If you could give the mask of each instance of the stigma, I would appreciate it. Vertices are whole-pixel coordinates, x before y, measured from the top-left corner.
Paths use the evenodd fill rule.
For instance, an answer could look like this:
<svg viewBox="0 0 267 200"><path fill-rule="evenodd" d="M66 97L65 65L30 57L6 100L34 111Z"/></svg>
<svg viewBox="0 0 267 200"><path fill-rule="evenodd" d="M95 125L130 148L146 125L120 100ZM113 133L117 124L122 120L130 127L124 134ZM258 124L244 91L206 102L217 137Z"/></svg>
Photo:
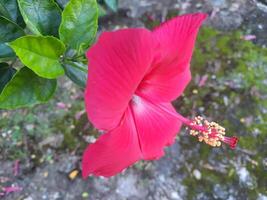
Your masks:
<svg viewBox="0 0 267 200"><path fill-rule="evenodd" d="M225 134L225 128L219 125L218 123L214 122L210 122L200 116L198 116L191 120L191 121L188 125L191 130L190 131L190 135L198 137L199 142L203 142L213 147L217 147L221 146L222 142L230 146L230 148L234 149L237 145L238 139L237 137L226 137Z"/></svg>

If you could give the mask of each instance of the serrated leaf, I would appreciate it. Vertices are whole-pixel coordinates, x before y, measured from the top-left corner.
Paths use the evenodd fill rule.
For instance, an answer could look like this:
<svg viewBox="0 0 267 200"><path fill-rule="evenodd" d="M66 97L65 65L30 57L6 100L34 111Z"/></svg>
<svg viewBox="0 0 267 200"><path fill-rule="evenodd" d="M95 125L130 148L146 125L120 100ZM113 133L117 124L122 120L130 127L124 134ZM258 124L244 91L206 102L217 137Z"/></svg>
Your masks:
<svg viewBox="0 0 267 200"><path fill-rule="evenodd" d="M52 79L46 79L39 77L32 71L25 66L18 71L5 87L2 92L0 96L0 109L14 109L23 107L32 106L36 104L47 102L51 98L55 91L57 83L55 79L51 80Z"/></svg>
<svg viewBox="0 0 267 200"><path fill-rule="evenodd" d="M112 11L116 12L118 9L118 0L104 0L106 4Z"/></svg>
<svg viewBox="0 0 267 200"><path fill-rule="evenodd" d="M28 35L30 36L25 36L17 39L9 44L16 53L19 58L24 65L31 69L37 74L42 77L51 79L56 78L64 74L64 70L59 60L61 55L63 55L65 51L65 47L63 43L58 39L51 36L32 36Z"/></svg>
<svg viewBox="0 0 267 200"><path fill-rule="evenodd" d="M63 65L65 70L65 74L75 83L83 88L85 88L87 77L87 66L81 63L73 62L65 62Z"/></svg>
<svg viewBox="0 0 267 200"><path fill-rule="evenodd" d="M11 79L16 72L16 70L8 65L7 63L0 63L0 95L2 91L5 86Z"/></svg>
<svg viewBox="0 0 267 200"><path fill-rule="evenodd" d="M6 46L6 42L9 42L15 39L24 35L24 31L17 25L11 21L3 17L0 17L0 58L7 58L15 56L15 55L11 48L7 45Z"/></svg>
<svg viewBox="0 0 267 200"><path fill-rule="evenodd" d="M0 0L0 14L11 21L12 21L23 27L26 25L24 23L18 7L17 1L15 0Z"/></svg>
<svg viewBox="0 0 267 200"><path fill-rule="evenodd" d="M58 36L58 30L61 20L61 10L58 5L53 1L55 0L18 0L19 7L24 20L30 30L34 33L38 35L49 35Z"/></svg>
<svg viewBox="0 0 267 200"><path fill-rule="evenodd" d="M75 49L79 51L87 48L91 45L94 40L97 31L98 19L98 6L95 0L71 0L67 5L62 14L62 21L59 30L59 35L61 40L70 48Z"/></svg>

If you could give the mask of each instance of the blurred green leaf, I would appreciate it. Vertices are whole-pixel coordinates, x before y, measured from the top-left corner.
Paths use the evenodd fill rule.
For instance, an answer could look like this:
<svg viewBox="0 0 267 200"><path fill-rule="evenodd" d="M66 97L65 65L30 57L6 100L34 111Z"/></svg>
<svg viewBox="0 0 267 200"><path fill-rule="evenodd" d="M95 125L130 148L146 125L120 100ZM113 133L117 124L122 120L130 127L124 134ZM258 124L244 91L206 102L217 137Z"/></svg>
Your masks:
<svg viewBox="0 0 267 200"><path fill-rule="evenodd" d="M0 108L5 109L14 109L23 107L32 106L36 104L47 102L51 98L55 91L57 85L56 80L45 79L37 76L35 73L26 67L24 67L19 70L3 90L0 96Z"/></svg>
<svg viewBox="0 0 267 200"><path fill-rule="evenodd" d="M17 17L18 10L16 9L18 9L16 0L0 0L0 14L11 20L12 20L16 21Z"/></svg>
<svg viewBox="0 0 267 200"><path fill-rule="evenodd" d="M24 31L17 25L11 21L4 17L0 17L0 58L7 58L15 56L15 55L11 48L7 45L6 46L6 42L9 42L15 39L24 35Z"/></svg>
<svg viewBox="0 0 267 200"><path fill-rule="evenodd" d="M64 74L64 70L59 60L61 55L63 55L65 51L65 47L63 43L58 39L51 36L24 36L8 44L13 48L13 49L24 65L31 69L37 74L42 77L51 79L56 78Z"/></svg>
<svg viewBox="0 0 267 200"><path fill-rule="evenodd" d="M7 63L0 63L0 95L2 91L5 86L11 79L16 72L16 70L8 65Z"/></svg>
<svg viewBox="0 0 267 200"><path fill-rule="evenodd" d="M58 36L58 28L60 24L61 20L61 10L57 4L52 0L18 0L20 10L25 22L30 30L34 33L38 35L49 35Z"/></svg>
<svg viewBox="0 0 267 200"><path fill-rule="evenodd" d="M112 11L116 12L118 9L118 0L104 0L106 4Z"/></svg>
<svg viewBox="0 0 267 200"><path fill-rule="evenodd" d="M15 0L0 0L0 14L11 21L12 21L23 27L26 25L24 23L18 7L17 1Z"/></svg>
<svg viewBox="0 0 267 200"><path fill-rule="evenodd" d="M60 38L63 42L71 48L75 49L79 51L86 49L90 45L91 45L94 40L97 31L98 19L98 6L95 0L71 0L67 5L62 15L62 22L60 26L59 32Z"/></svg>
<svg viewBox="0 0 267 200"><path fill-rule="evenodd" d="M103 5L102 7L99 3L98 6L99 17L102 17L106 15L107 14L105 9L103 7Z"/></svg>
<svg viewBox="0 0 267 200"><path fill-rule="evenodd" d="M70 0L56 0L56 1L61 8L64 9L67 4L69 1Z"/></svg>
<svg viewBox="0 0 267 200"><path fill-rule="evenodd" d="M87 66L81 63L73 62L65 62L63 65L65 70L65 74L75 83L83 88L85 88L87 77Z"/></svg>

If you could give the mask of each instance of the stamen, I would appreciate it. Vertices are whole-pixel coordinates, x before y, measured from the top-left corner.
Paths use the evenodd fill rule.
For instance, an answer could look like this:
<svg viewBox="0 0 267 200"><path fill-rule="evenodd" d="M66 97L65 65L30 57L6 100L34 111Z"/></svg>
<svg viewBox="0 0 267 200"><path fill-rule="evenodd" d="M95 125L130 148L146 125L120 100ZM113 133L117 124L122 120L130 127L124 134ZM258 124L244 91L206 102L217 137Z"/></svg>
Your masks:
<svg viewBox="0 0 267 200"><path fill-rule="evenodd" d="M210 122L206 120L203 117L199 116L195 118L188 124L187 125L191 128L190 135L199 137L198 138L199 142L203 142L211 146L216 147L221 146L221 142L228 144L233 150L236 146L238 141L238 137L228 137L224 136L225 134L225 128L224 128L215 122Z"/></svg>

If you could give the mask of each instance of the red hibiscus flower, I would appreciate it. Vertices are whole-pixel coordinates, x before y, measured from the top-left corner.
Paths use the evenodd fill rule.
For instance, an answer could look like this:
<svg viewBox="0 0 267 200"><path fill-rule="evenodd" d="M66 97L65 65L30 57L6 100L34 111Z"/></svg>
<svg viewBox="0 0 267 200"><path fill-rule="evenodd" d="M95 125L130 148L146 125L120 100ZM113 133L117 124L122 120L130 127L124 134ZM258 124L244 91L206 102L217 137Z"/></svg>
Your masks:
<svg viewBox="0 0 267 200"><path fill-rule="evenodd" d="M115 175L139 160L150 160L157 159L164 155L164 147L173 143L176 135L183 124L191 128L191 135L198 136L199 140L214 146L219 146L221 141L227 143L232 147L236 146L237 139L224 136L224 129L214 122L208 122L200 117L190 120L183 117L175 111L171 102L181 95L191 78L190 69L190 62L197 33L200 26L207 15L202 13L196 13L177 17L169 21L152 31L142 28L134 28L102 33L98 41L86 54L89 61L89 70L85 98L86 109L89 119L97 129L105 131L95 143L89 145L83 154L82 169L84 178L91 174L108 177Z"/></svg>

